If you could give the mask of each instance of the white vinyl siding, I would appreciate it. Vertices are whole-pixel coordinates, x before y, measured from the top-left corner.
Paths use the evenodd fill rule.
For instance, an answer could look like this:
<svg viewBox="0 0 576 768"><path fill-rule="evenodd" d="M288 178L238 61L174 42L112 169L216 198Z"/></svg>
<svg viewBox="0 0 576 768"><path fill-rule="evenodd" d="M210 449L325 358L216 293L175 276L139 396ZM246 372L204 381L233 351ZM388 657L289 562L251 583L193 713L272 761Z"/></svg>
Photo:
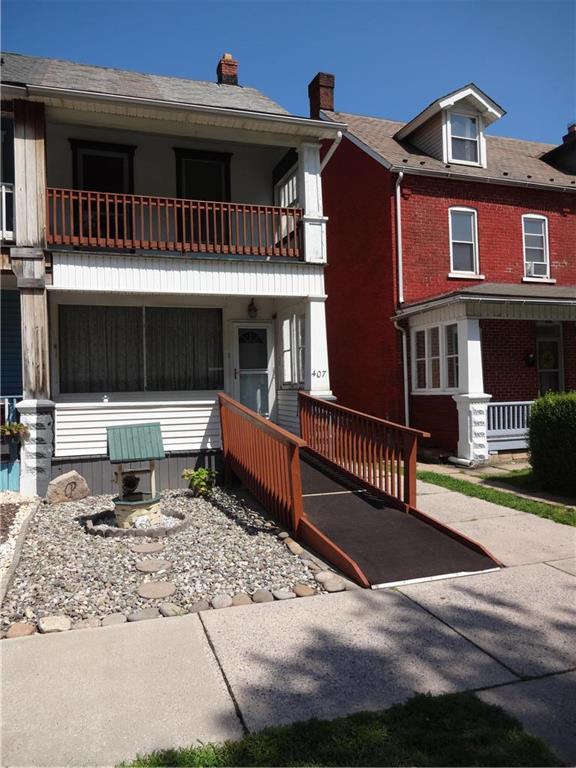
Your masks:
<svg viewBox="0 0 576 768"><path fill-rule="evenodd" d="M426 122L416 130L410 137L410 142L423 152L442 161L443 155L442 124L442 116L438 114Z"/></svg>
<svg viewBox="0 0 576 768"><path fill-rule="evenodd" d="M455 207L449 209L450 257L450 273L454 275L473 276L479 276L478 238L477 231L477 215L475 210L465 208Z"/></svg>
<svg viewBox="0 0 576 768"><path fill-rule="evenodd" d="M527 214L522 217L523 234L524 268L525 277L530 278L539 278L546 279L550 278L549 259L548 230L546 217L539 215L531 214Z"/></svg>
<svg viewBox="0 0 576 768"><path fill-rule="evenodd" d="M160 422L165 451L179 451L220 448L221 444L217 401L215 392L197 392L194 400L176 393L163 393L162 397L157 396L154 400L131 394L126 395L121 402L120 397L110 402L82 400L78 402L70 401L55 402L55 457L107 455L107 426Z"/></svg>
<svg viewBox="0 0 576 768"><path fill-rule="evenodd" d="M413 330L412 339L412 370L413 392L420 393L441 394L445 392L455 392L458 388L459 363L458 352L458 328L456 323L444 325L436 325L423 329Z"/></svg>
<svg viewBox="0 0 576 768"><path fill-rule="evenodd" d="M299 435L298 396L297 390L291 389L283 389L277 391L277 416L276 421L278 425L294 434Z"/></svg>

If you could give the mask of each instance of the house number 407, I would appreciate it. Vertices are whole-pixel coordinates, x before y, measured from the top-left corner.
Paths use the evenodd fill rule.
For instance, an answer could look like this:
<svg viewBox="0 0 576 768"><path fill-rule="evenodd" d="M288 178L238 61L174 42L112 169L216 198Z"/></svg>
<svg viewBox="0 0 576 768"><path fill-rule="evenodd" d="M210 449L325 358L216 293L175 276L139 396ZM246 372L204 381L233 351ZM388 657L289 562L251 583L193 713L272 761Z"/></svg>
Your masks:
<svg viewBox="0 0 576 768"><path fill-rule="evenodd" d="M327 371L325 370L315 370L312 372L312 376L318 378L324 378L326 375Z"/></svg>

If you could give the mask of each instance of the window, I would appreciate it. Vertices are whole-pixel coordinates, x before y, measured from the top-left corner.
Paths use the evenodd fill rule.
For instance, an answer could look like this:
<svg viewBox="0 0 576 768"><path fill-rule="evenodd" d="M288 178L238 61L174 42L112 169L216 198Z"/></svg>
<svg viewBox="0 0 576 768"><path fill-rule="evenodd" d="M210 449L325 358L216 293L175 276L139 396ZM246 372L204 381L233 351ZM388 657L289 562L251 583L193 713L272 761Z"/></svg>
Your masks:
<svg viewBox="0 0 576 768"><path fill-rule="evenodd" d="M433 326L429 328L415 331L413 335L414 362L413 367L413 378L415 391L431 391L438 392L448 390L454 390L458 388L458 373L459 369L458 350L458 330L457 323L443 326Z"/></svg>
<svg viewBox="0 0 576 768"><path fill-rule="evenodd" d="M476 210L461 208L451 208L449 212L451 263L451 273L461 275L478 275L479 270L478 259Z"/></svg>
<svg viewBox="0 0 576 768"><path fill-rule="evenodd" d="M529 278L544 279L549 279L548 235L547 226L547 219L543 216L531 214L527 214L522 217L523 227L523 239L524 255L525 277Z"/></svg>
<svg viewBox="0 0 576 768"><path fill-rule="evenodd" d="M449 118L450 132L449 140L450 142L450 147L449 160L464 163L476 164L480 164L480 135L478 119L479 118L461 114L451 113Z"/></svg>
<svg viewBox="0 0 576 768"><path fill-rule="evenodd" d="M60 392L65 393L97 393L156 391L180 391L218 389L223 387L222 318L220 309L160 308L60 305L59 313Z"/></svg>
<svg viewBox="0 0 576 768"><path fill-rule="evenodd" d="M458 388L458 380L458 328L456 324L452 324L445 327L445 349L446 371L446 386L449 388Z"/></svg>
<svg viewBox="0 0 576 768"><path fill-rule="evenodd" d="M282 359L283 383L287 385L300 384L304 382L305 361L305 317L302 313L301 315L293 315L287 318L282 321Z"/></svg>
<svg viewBox="0 0 576 768"><path fill-rule="evenodd" d="M558 392L564 390L563 377L563 368L562 364L563 350L561 325L552 323L537 325L537 362L539 389L539 395L544 395L548 392Z"/></svg>

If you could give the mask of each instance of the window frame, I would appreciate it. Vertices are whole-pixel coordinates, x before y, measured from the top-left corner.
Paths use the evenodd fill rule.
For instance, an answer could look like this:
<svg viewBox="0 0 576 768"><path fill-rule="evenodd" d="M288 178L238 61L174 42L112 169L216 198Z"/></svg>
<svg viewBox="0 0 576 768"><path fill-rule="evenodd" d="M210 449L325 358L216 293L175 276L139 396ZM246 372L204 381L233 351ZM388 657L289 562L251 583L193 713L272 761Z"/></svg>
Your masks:
<svg viewBox="0 0 576 768"><path fill-rule="evenodd" d="M480 273L478 235L478 217L476 209L462 206L453 206L448 209L449 223L450 270L449 277L476 278L480 278L484 277ZM474 258L474 271L455 270L454 266L454 253L453 248L454 242L470 244L466 241L454 241L453 237L452 216L452 212L472 214L473 224L472 228L474 240L472 241Z"/></svg>
<svg viewBox="0 0 576 768"><path fill-rule="evenodd" d="M280 318L280 346L282 385L283 389L300 389L305 381L306 351L306 317L304 312L294 312ZM289 331L288 336L289 346L286 346L285 333L286 324L288 324ZM286 363L287 359L290 367L290 376L286 375ZM300 339L299 331L302 331ZM303 343L300 343L302 337Z"/></svg>
<svg viewBox="0 0 576 768"><path fill-rule="evenodd" d="M549 235L548 224L548 217L542 214L527 213L522 215L522 235L523 257L523 280L542 282L540 281L550 281L551 278L550 273ZM526 256L526 239L525 220L534 220L543 222L543 241L544 243L543 254L545 258L544 262L528 262ZM528 274L527 263L546 263L546 275L540 276Z"/></svg>
<svg viewBox="0 0 576 768"><path fill-rule="evenodd" d="M458 379L460 379L460 357L461 353L458 342L460 337L458 325L454 320L440 322L436 322L416 327L411 329L411 395L437 395L454 394L460 391L459 380L456 386L448 387L448 374L447 329L451 326L456 326L457 348L457 354L449 357L458 359ZM432 377L432 360L437 358L430 355L430 336L433 329L438 329L439 339L440 387L430 387ZM419 332L424 332L425 344L425 358L417 357L417 348L416 337ZM418 363L418 362L425 359L426 387L418 387Z"/></svg>
<svg viewBox="0 0 576 768"><path fill-rule="evenodd" d="M466 111L461 111L457 109L446 109L444 113L444 161L447 163L476 167L486 167L485 143L484 138L484 122L482 116L478 113L470 113ZM452 138L459 138L477 142L477 161L462 160L454 157L452 151ZM452 131L452 114L464 118L471 118L476 121L477 131L476 139L468 139L465 137L453 136Z"/></svg>
<svg viewBox="0 0 576 768"><path fill-rule="evenodd" d="M56 342L51 352L51 366L52 372L51 379L54 396L59 398L63 402L75 402L83 399L88 402L101 401L105 396L135 397L144 403L155 396L164 400L172 394L178 401L185 394L193 397L207 393L217 392L226 388L227 383L226 362L226 337L223 306L211 305L192 306L185 304L168 305L153 303L112 303L108 301L85 302L79 301L61 301L54 304L51 318L56 336ZM60 308L69 306L103 308L127 308L139 310L142 314L142 330L141 337L143 356L142 376L144 388L136 390L117 391L109 389L93 391L63 392L62 387L61 367L62 363L61 326L61 315ZM147 385L146 354L146 310L155 309L169 309L216 310L220 312L221 324L222 374L222 385L212 389L161 390L148 389Z"/></svg>

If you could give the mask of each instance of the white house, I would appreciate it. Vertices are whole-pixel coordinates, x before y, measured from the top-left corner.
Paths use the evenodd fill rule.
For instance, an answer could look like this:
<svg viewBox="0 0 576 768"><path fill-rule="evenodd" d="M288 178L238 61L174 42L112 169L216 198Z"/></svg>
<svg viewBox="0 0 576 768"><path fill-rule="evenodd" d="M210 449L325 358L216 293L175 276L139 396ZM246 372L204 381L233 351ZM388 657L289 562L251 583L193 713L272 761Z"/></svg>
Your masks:
<svg viewBox="0 0 576 768"><path fill-rule="evenodd" d="M321 169L320 141L338 141L344 125L293 116L258 91L238 84L237 63L226 53L217 66L217 82L200 82L4 53L2 57L3 145L13 149L14 167L6 169L3 187L3 291L19 291L22 352L22 400L17 407L31 434L22 449L21 491L43 494L50 477L74 466L84 472L94 491L110 490L110 469L106 457L106 426L159 420L169 460L166 471L174 473L220 448L217 391L224 391L288 429L297 431L297 389L325 397L331 396L325 325L326 220L322 209Z"/></svg>

